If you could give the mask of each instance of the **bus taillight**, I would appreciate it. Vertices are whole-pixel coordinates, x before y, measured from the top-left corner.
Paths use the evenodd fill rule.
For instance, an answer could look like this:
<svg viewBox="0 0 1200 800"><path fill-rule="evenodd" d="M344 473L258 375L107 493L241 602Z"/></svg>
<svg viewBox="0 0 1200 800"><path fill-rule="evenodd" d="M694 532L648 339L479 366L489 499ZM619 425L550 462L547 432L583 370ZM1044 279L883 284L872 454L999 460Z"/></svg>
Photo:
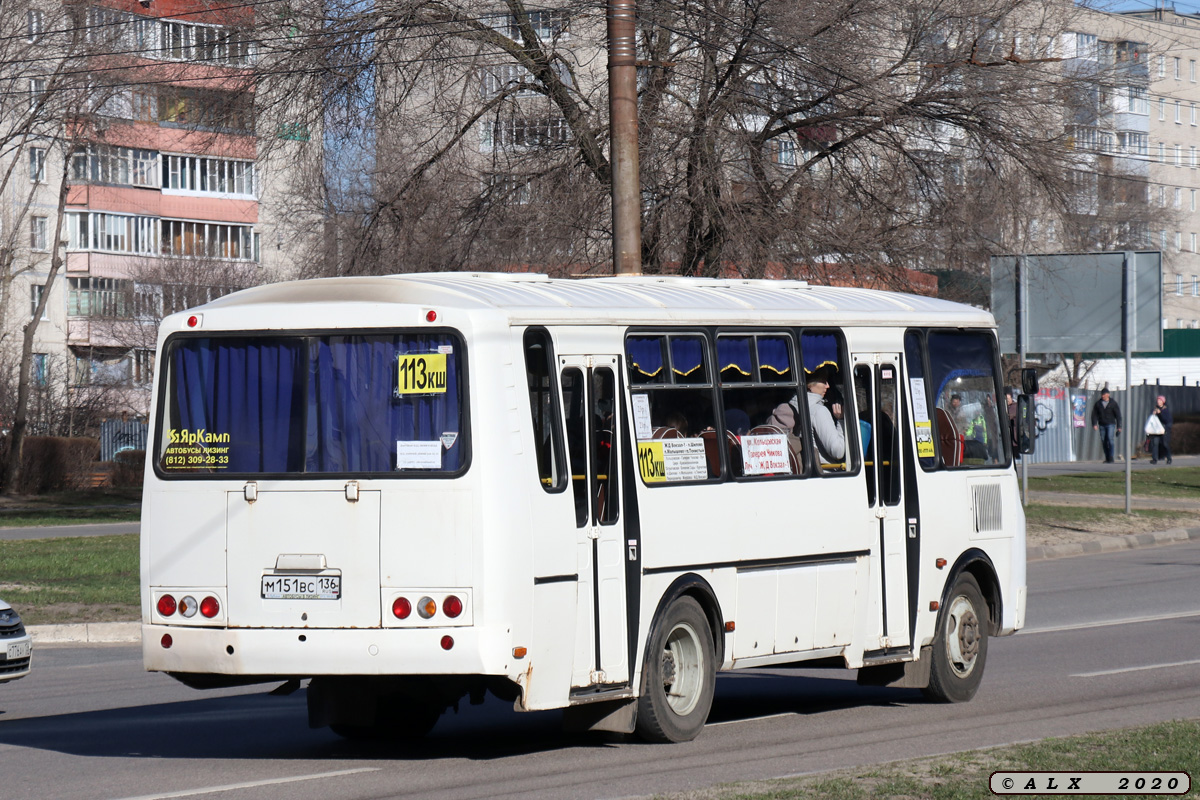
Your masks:
<svg viewBox="0 0 1200 800"><path fill-rule="evenodd" d="M442 608L444 613L451 618L456 618L463 612L463 603L457 596L449 595L443 602Z"/></svg>
<svg viewBox="0 0 1200 800"><path fill-rule="evenodd" d="M207 618L213 618L217 616L220 610L219 602L214 596L207 596L200 604L200 608L201 614Z"/></svg>
<svg viewBox="0 0 1200 800"><path fill-rule="evenodd" d="M392 612L395 617L402 620L407 618L411 614L412 608L411 602L407 598L399 597L393 603L392 608Z"/></svg>
<svg viewBox="0 0 1200 800"><path fill-rule="evenodd" d="M418 604L418 612L421 617L425 619L433 618L437 611L437 602L431 598L427 596L421 598Z"/></svg>
<svg viewBox="0 0 1200 800"><path fill-rule="evenodd" d="M157 602L157 610L160 615L166 617L172 616L176 612L177 604L175 598L169 594L163 594Z"/></svg>

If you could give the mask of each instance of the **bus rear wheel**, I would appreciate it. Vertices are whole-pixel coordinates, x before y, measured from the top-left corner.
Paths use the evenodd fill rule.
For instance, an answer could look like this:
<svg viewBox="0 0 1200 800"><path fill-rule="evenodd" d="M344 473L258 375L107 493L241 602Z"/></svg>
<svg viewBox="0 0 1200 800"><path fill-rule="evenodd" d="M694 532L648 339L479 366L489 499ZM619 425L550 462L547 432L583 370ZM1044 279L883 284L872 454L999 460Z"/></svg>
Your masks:
<svg viewBox="0 0 1200 800"><path fill-rule="evenodd" d="M987 606L977 581L970 573L963 573L956 580L949 594L947 603L940 611L933 643L929 685L923 691L928 698L938 702L966 702L974 696L981 682L987 657L989 616Z"/></svg>
<svg viewBox="0 0 1200 800"><path fill-rule="evenodd" d="M685 596L673 600L655 624L650 637L642 677L642 689L638 704L636 731L643 739L655 742L681 742L693 740L703 728L711 708L715 687L716 669L713 638L707 617L695 599Z"/></svg>

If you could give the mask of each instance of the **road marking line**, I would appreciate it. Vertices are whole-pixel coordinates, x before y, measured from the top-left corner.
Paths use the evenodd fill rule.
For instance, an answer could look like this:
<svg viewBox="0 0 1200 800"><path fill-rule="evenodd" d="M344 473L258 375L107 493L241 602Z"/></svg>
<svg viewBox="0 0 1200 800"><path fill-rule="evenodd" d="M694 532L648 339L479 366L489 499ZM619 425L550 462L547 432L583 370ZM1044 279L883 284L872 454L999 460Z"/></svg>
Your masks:
<svg viewBox="0 0 1200 800"><path fill-rule="evenodd" d="M170 798L178 798L243 789L282 784L377 771L382 768L357 768L353 769L274 779L267 779L220 786L213 786L167 793L125 798L121 800L166 800Z"/></svg>
<svg viewBox="0 0 1200 800"><path fill-rule="evenodd" d="M1018 632L1018 635L1027 635L1078 630L1100 627L1149 622L1162 621L1200 616L1200 611L1189 611L1141 617L1121 619L1033 629L1024 629Z"/></svg>
<svg viewBox="0 0 1200 800"><path fill-rule="evenodd" d="M708 723L705 727L714 727L732 724L738 724L748 722L795 716L796 714L789 712L780 713L741 719L726 720L720 722Z"/></svg>
<svg viewBox="0 0 1200 800"><path fill-rule="evenodd" d="M1200 659L1193 660L1126 668L1099 671L1075 674L1070 677L1087 677L1108 675L1148 670L1190 665L1200 664Z"/></svg>

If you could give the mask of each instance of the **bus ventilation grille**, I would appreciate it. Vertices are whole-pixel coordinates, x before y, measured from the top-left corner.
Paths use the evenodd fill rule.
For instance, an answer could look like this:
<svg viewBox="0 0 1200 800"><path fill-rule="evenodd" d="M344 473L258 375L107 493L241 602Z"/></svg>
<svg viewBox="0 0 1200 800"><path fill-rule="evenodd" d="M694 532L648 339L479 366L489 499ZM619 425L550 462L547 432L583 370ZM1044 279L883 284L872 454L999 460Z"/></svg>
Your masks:
<svg viewBox="0 0 1200 800"><path fill-rule="evenodd" d="M1002 530L1002 506L1000 485L995 483L974 485L973 490L974 529L976 533Z"/></svg>

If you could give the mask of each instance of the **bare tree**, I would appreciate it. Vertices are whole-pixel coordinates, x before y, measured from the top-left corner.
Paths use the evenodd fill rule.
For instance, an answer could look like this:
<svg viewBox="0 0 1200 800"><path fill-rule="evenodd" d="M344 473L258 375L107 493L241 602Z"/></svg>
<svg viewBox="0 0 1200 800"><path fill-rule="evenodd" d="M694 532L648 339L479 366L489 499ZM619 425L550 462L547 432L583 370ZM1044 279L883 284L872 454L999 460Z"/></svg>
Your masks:
<svg viewBox="0 0 1200 800"><path fill-rule="evenodd" d="M901 267L980 270L980 254L1002 249L1033 207L1045 207L1067 238L1073 150L1066 124L1069 97L1097 79L1064 70L1052 44L1070 24L1073 6L1018 0L824 0L799 8L782 0L643 0L639 4L640 116L643 205L643 262L647 270L716 275L732 269L751 276L836 262L864 273L893 274ZM261 96L289 97L288 112L318 120L319 110L298 111L297 98L357 97L357 125L374 122L371 169L361 193L336 221L339 259L326 272L529 265L566 273L604 271L609 257L607 126L601 5L569 2L532 10L519 0L497 2L386 0L368 6L288 6L293 35L264 50ZM336 140L337 121L321 119Z"/></svg>

